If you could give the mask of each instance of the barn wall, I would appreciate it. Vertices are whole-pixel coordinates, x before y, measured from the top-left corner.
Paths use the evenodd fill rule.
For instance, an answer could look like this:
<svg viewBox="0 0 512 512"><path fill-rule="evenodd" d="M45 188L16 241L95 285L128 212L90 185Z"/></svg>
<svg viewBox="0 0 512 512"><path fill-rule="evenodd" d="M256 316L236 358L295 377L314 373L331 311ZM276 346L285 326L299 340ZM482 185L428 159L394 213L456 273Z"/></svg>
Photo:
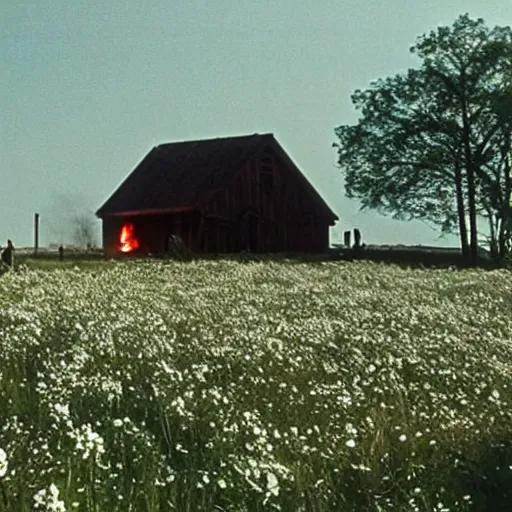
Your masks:
<svg viewBox="0 0 512 512"><path fill-rule="evenodd" d="M119 250L119 235L123 224L123 220L118 217L105 217L102 222L102 229L103 247L106 257L112 257L117 255Z"/></svg>
<svg viewBox="0 0 512 512"><path fill-rule="evenodd" d="M206 219L201 250L205 252L238 252L249 248L253 252L325 252L329 246L329 227L330 221L325 212L307 192L295 174L269 150L258 155L246 163L236 174L235 180L227 188L217 192L203 210Z"/></svg>
<svg viewBox="0 0 512 512"><path fill-rule="evenodd" d="M103 219L103 245L106 256L111 257L120 255L120 235L123 224L130 223L134 226L134 235L138 240L141 247L132 253L136 255L159 254L164 253L166 246L166 241L171 234L175 234L181 237L187 246L194 250L198 248L199 213L195 212L180 212L180 213L161 215L142 215L118 217L107 217Z"/></svg>
<svg viewBox="0 0 512 512"><path fill-rule="evenodd" d="M234 174L235 178L228 186L213 193L211 200L195 212L185 212L163 215L141 215L129 217L108 217L103 220L103 243L107 256L119 255L119 235L124 222L132 222L140 244L138 254L158 254L164 252L166 239L171 234L178 234L194 253L227 253L248 250L252 252L304 252L319 253L327 251L329 244L329 228L330 220L327 213L309 193L297 175L269 149L249 160Z"/></svg>

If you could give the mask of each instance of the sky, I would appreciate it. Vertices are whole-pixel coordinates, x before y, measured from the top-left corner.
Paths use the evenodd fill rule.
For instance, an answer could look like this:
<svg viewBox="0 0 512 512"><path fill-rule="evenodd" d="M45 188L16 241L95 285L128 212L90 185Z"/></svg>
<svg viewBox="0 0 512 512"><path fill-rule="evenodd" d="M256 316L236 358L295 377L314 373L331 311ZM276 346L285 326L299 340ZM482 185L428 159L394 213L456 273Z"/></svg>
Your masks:
<svg viewBox="0 0 512 512"><path fill-rule="evenodd" d="M508 0L318 0L305 2L300 0L32 0L0 1L0 247L11 237L16 246L33 245L33 215L40 212L40 245L65 242L76 214L94 213L154 145L174 141L271 132L341 219L331 233L331 242L340 242L342 231L359 228L365 243L373 244L395 243L452 246L459 244L456 237L439 238L439 231L419 221L400 222L372 211L360 211L359 202L345 198L343 177L336 164L334 127L358 121L350 97L355 89L367 87L372 80L404 72L419 63L409 50L416 38L440 25L451 25L461 13L484 18L489 25L512 25L512 3ZM100 220L96 224L100 243Z"/></svg>

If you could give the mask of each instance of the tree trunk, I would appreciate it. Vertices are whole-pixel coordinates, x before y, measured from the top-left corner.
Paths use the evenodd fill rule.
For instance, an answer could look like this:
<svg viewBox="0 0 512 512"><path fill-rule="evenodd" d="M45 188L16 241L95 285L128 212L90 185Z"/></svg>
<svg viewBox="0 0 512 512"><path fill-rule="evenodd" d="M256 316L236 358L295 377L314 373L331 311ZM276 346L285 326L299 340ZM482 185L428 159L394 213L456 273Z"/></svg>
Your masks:
<svg viewBox="0 0 512 512"><path fill-rule="evenodd" d="M501 219L498 237L498 250L499 256L498 256L500 265L505 259L507 254L507 246L506 242L507 234L507 226L508 222L506 217Z"/></svg>
<svg viewBox="0 0 512 512"><path fill-rule="evenodd" d="M487 210L488 220L489 218L490 242L490 246L491 256L494 262L500 262L500 252L498 238L497 233L500 234L499 220L498 216L495 219L491 208L489 207Z"/></svg>
<svg viewBox="0 0 512 512"><path fill-rule="evenodd" d="M503 236L503 243L504 257L512 256L512 132L509 137L510 143L508 147L508 158L505 165L505 185L504 202L503 206L504 212L502 220Z"/></svg>
<svg viewBox="0 0 512 512"><path fill-rule="evenodd" d="M499 246L502 256L502 261L506 259L507 257L512 256L512 205L510 202L512 199L512 193L508 187L509 204L505 203L503 207L501 223L499 237Z"/></svg>
<svg viewBox="0 0 512 512"><path fill-rule="evenodd" d="M467 229L465 217L465 209L463 191L462 174L460 164L457 162L455 166L455 175L456 195L459 229L459 234L463 258L466 263L469 261L469 253Z"/></svg>
<svg viewBox="0 0 512 512"><path fill-rule="evenodd" d="M463 140L468 191L469 223L470 221L470 263L475 266L478 262L478 241L477 224L476 201L476 193L475 172L472 157L470 138L470 128L467 107L467 97L463 86L463 91L461 101L463 128Z"/></svg>
<svg viewBox="0 0 512 512"><path fill-rule="evenodd" d="M474 175L472 167L470 163L468 170L468 200L469 212L470 234L470 258L471 264L476 265L478 262L478 235L477 228L476 205L476 191Z"/></svg>

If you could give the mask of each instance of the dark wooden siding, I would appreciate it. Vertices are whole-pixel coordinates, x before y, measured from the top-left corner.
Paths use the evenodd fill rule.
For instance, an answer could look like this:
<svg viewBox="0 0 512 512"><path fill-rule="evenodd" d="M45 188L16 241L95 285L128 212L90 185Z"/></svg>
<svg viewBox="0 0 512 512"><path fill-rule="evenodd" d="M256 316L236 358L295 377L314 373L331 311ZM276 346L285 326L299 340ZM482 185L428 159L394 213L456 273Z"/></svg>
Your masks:
<svg viewBox="0 0 512 512"><path fill-rule="evenodd" d="M329 245L329 220L328 215L308 193L295 173L270 150L264 150L244 163L235 174L235 178L228 186L212 193L211 199L196 211L162 215L141 215L130 217L106 217L103 221L103 240L107 255L119 254L119 234L124 222L132 222L140 242L139 254L160 253L164 251L166 238L171 234L179 235L192 251L200 253L226 253L247 250L254 252L325 252Z"/></svg>
<svg viewBox="0 0 512 512"><path fill-rule="evenodd" d="M203 213L209 220L206 236L208 240L212 239L217 240L215 246L219 252L230 252L243 250L249 248L258 252L325 252L329 247L329 221L324 211L318 208L317 204L306 192L296 176L270 150L262 152L247 162L237 173L237 177L227 189L217 191L203 209ZM249 232L251 228L257 241L256 248L251 246ZM222 233L218 237L216 231Z"/></svg>
<svg viewBox="0 0 512 512"><path fill-rule="evenodd" d="M171 234L175 234L181 237L187 246L194 250L198 249L198 238L200 222L199 212L181 212L173 214L159 215L113 216L103 218L103 244L106 255L111 256L119 255L121 227L126 223L134 225L134 235L138 240L140 245L133 255L160 254L164 252L166 247L166 241Z"/></svg>

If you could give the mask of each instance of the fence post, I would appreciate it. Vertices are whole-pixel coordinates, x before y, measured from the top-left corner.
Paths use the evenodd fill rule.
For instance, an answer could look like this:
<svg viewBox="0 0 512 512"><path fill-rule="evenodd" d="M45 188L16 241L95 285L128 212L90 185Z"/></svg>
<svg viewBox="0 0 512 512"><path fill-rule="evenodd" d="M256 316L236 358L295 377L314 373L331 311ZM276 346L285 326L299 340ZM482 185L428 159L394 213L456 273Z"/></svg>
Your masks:
<svg viewBox="0 0 512 512"><path fill-rule="evenodd" d="M39 213L35 213L34 216L34 256L37 256L38 252L39 238Z"/></svg>
<svg viewBox="0 0 512 512"><path fill-rule="evenodd" d="M359 230L358 228L354 229L354 246L356 249L361 247L361 234Z"/></svg>
<svg viewBox="0 0 512 512"><path fill-rule="evenodd" d="M344 246L350 248L351 243L351 231L345 231L344 234Z"/></svg>

